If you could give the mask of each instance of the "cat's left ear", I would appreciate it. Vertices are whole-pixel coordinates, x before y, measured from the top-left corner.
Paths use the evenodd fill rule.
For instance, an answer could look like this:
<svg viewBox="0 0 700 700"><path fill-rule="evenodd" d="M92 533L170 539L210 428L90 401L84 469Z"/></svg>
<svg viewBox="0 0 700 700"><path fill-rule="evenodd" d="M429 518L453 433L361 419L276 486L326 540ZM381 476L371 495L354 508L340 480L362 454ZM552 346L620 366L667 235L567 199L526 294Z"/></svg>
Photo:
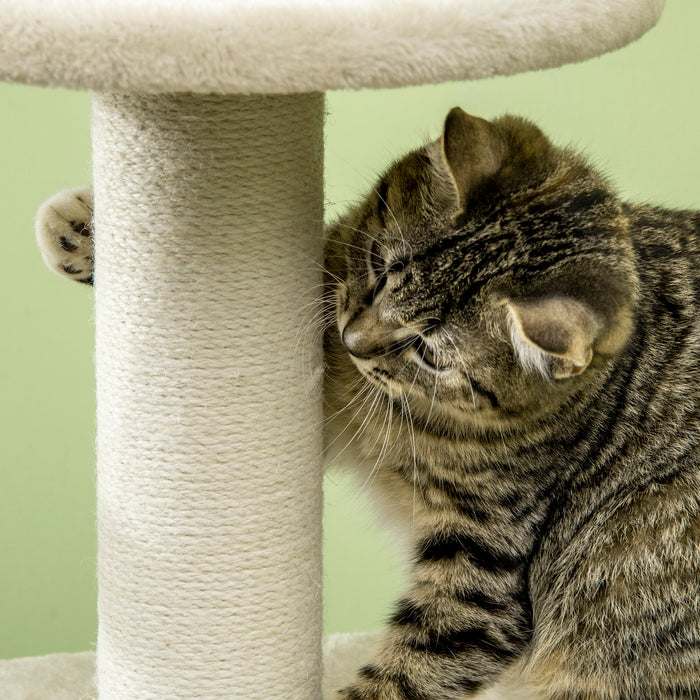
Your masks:
<svg viewBox="0 0 700 700"><path fill-rule="evenodd" d="M585 303L566 296L551 296L532 300L504 301L508 314L511 339L516 356L525 369L538 372L547 378L564 379L583 373L593 358L593 346L603 326L594 313Z"/></svg>
<svg viewBox="0 0 700 700"><path fill-rule="evenodd" d="M455 106L449 113L445 121L442 139L442 148L444 160L457 190L460 210L463 209L471 191L477 186L500 169L505 153L505 144L495 126L489 121L470 115L460 108Z"/></svg>

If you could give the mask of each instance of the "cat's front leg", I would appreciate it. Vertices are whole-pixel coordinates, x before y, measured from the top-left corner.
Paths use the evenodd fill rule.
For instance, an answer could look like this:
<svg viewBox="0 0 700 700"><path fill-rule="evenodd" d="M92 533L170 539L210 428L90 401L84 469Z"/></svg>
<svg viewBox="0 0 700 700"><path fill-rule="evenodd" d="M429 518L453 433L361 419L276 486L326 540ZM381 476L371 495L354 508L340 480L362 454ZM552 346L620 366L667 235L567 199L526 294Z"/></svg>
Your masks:
<svg viewBox="0 0 700 700"><path fill-rule="evenodd" d="M93 201L92 187L82 187L74 189L61 191L42 204L37 214L36 225L36 237L43 257L48 267L59 274L83 283L92 284L94 263L92 227Z"/></svg>
<svg viewBox="0 0 700 700"><path fill-rule="evenodd" d="M507 667L520 656L531 636L531 614L524 581L524 562L511 555L503 558L464 537L430 539L422 544L416 569L416 582L407 596L401 600L389 624L384 644L375 660L361 669L355 682L340 692L342 700L456 700L473 696L500 678Z"/></svg>

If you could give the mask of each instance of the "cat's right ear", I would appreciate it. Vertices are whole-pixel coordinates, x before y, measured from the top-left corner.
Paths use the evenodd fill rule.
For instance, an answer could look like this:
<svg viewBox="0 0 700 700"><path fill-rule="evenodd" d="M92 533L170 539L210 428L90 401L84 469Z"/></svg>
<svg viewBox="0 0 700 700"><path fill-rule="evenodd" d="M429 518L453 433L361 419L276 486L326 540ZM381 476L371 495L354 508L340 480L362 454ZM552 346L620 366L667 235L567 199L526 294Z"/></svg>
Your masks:
<svg viewBox="0 0 700 700"><path fill-rule="evenodd" d="M456 189L460 210L463 209L473 189L487 179L497 173L501 166L506 150L504 142L495 126L486 120L470 115L460 108L455 106L449 113L445 121L442 139L442 149L443 157Z"/></svg>
<svg viewBox="0 0 700 700"><path fill-rule="evenodd" d="M520 363L526 370L535 371L547 378L564 379L580 374L586 370L593 356L593 346L603 328L600 320L588 305L573 298L562 296L552 296L529 300L507 300L503 302L508 312L508 321L513 349Z"/></svg>

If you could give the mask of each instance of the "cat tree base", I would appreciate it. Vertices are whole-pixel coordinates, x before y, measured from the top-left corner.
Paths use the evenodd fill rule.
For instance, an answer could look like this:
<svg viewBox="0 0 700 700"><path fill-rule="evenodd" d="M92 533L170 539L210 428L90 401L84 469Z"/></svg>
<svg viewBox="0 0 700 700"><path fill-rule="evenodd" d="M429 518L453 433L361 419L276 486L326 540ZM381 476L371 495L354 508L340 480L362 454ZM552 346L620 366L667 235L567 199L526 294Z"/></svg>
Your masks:
<svg viewBox="0 0 700 700"><path fill-rule="evenodd" d="M0 685L3 700L92 700L97 697L95 683L95 654L91 652L80 652L14 659L10 661L0 662ZM350 682L356 669L369 660L377 643L377 635L367 634L350 635L343 634L326 637L323 646L323 662L324 670L322 700L334 700L335 691ZM250 695L236 695L242 698ZM196 696L204 698L209 696Z"/></svg>
<svg viewBox="0 0 700 700"><path fill-rule="evenodd" d="M96 698L95 681L95 654L90 651L70 654L53 654L45 656L14 659L0 662L0 687L3 691L3 700L92 700ZM323 663L322 700L336 700L336 690L345 686L351 682L357 669L371 660L373 653L379 644L379 634L340 634L325 636L323 644ZM479 696L478 700L536 700L521 688L500 686L487 690Z"/></svg>

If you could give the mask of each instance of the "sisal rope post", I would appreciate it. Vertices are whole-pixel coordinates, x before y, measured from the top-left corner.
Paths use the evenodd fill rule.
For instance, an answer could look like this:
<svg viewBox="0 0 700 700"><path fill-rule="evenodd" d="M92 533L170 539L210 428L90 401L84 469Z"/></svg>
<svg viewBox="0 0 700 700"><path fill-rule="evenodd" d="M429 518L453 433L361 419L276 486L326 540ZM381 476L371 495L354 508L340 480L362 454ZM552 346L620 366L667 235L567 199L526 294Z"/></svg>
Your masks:
<svg viewBox="0 0 700 700"><path fill-rule="evenodd" d="M100 700L199 698L320 699L321 661L321 349L316 335L298 332L311 291L320 294L323 95L249 96L155 95L102 93L93 97L96 299L98 583L97 687Z"/></svg>

